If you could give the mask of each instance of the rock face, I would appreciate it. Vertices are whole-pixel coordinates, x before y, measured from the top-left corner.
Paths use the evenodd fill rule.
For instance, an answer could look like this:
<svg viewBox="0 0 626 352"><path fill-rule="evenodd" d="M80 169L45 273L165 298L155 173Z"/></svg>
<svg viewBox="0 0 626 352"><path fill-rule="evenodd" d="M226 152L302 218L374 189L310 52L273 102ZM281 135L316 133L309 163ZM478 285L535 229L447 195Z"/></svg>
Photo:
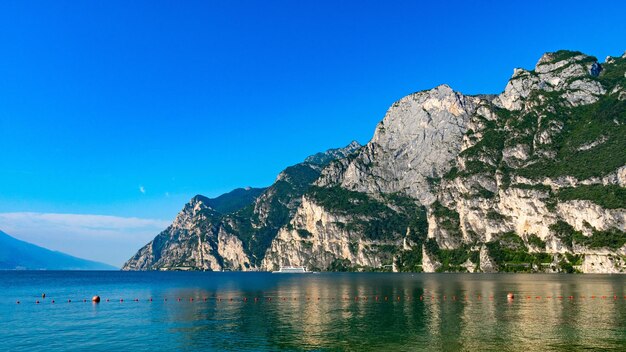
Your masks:
<svg viewBox="0 0 626 352"><path fill-rule="evenodd" d="M308 188L319 176L321 169L336 157L344 157L361 147L357 142L353 142L344 148L332 149L324 153L319 153L309 158L305 162L289 167L281 172L272 186L262 189L254 188L238 189L213 199L197 195L189 202L177 216L172 225L145 246L123 266L122 270L257 270L268 246L282 227L287 224L301 202L301 197Z"/></svg>
<svg viewBox="0 0 626 352"><path fill-rule="evenodd" d="M461 149L463 136L467 130L470 117L481 99L463 96L444 84L429 91L419 92L405 97L393 104L377 127L373 139L353 158L340 160L324 170L317 184L321 186L338 185L348 189L368 193L385 193L402 192L417 199L424 204L430 204L435 200L427 179L441 177L453 166L453 162Z"/></svg>
<svg viewBox="0 0 626 352"><path fill-rule="evenodd" d="M228 231L219 220L219 214L207 205L208 201L204 197L196 196L182 210L171 225L143 248L123 266L122 270L147 270L158 269L181 270L208 270L219 271L225 268L241 270L246 270L251 267L249 257L244 253L242 241L236 236Z"/></svg>
<svg viewBox="0 0 626 352"><path fill-rule="evenodd" d="M526 272L626 272L626 78L626 57L610 57L604 63L579 52L561 51L543 55L533 70L516 69L501 95L465 96L444 85L404 97L392 105L367 145L352 144L345 148L315 155L281 173L274 184L251 198L249 204L225 214L209 206L210 201L196 196L184 209L173 224L127 263L124 268L131 270L191 268L196 269L271 270L282 265L302 265L314 270L467 271L472 272L521 271Z"/></svg>
<svg viewBox="0 0 626 352"><path fill-rule="evenodd" d="M281 229L266 252L261 269L266 270L275 270L285 265L305 266L315 270L346 270L352 268L378 268L387 267L391 270L398 265L407 266L397 256L411 251L414 243L424 239L426 234L425 209L418 207L410 198L399 196L388 196L378 200L361 193L347 190L338 187L328 188L313 187L302 199L301 203L289 224Z"/></svg>
<svg viewBox="0 0 626 352"><path fill-rule="evenodd" d="M561 51L560 52L544 54L538 62L533 72L522 69L516 69L505 90L496 100L496 104L510 110L520 110L524 108L524 103L530 102L528 99L533 92L556 92L561 93L568 103L574 106L589 104L598 100L599 96L606 93L605 89L602 84L593 78L598 77L602 69L595 58L576 52Z"/></svg>

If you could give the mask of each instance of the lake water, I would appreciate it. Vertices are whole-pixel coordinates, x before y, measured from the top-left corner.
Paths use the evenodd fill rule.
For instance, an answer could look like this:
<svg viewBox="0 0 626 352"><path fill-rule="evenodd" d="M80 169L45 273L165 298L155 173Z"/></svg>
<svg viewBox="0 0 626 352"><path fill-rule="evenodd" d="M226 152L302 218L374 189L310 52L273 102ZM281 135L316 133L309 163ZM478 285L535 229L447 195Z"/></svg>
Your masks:
<svg viewBox="0 0 626 352"><path fill-rule="evenodd" d="M184 351L341 350L364 351L422 350L513 351L626 350L626 276L597 275L481 274L420 274L358 273L295 274L178 272L0 272L0 349L4 351L53 351L76 350L101 351ZM97 293L103 300L98 304L91 304L90 299ZM515 294L514 300L506 300L508 291Z"/></svg>

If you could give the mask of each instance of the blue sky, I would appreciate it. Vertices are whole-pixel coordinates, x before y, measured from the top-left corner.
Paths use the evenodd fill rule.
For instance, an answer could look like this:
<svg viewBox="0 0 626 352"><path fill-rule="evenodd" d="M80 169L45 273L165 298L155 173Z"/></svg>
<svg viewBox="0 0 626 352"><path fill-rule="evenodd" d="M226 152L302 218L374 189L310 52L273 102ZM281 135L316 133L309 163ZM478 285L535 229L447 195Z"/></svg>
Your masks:
<svg viewBox="0 0 626 352"><path fill-rule="evenodd" d="M445 83L466 94L501 92L515 67L532 68L543 52L567 48L597 56L602 62L606 55L621 55L626 48L626 2L540 1L523 2L454 1L69 1L1 1L0 14L0 213L97 215L154 220L155 229L171 219L194 194L215 196L239 186L269 186L279 171L315 152L348 144L353 138L366 144L389 105L406 94ZM45 228L27 230L11 215L12 223L0 223L8 233L43 245L119 265L107 252L93 254L88 238L69 250L56 235L47 234ZM152 237L152 232L119 229L119 233L140 242Z"/></svg>

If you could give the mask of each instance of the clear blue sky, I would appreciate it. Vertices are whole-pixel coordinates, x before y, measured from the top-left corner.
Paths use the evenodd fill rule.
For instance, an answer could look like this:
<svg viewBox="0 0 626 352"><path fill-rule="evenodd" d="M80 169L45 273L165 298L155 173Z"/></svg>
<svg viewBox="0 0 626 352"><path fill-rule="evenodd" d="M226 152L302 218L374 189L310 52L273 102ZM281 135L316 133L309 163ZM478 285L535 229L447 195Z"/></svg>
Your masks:
<svg viewBox="0 0 626 352"><path fill-rule="evenodd" d="M115 1L9 1L0 1L0 212L33 212L112 215L170 220L189 198L198 193L213 197L238 186L269 186L280 170L320 150L345 145L354 139L366 144L389 105L406 94L445 83L466 94L501 92L515 67L531 68L543 52L568 48L600 57L622 54L626 48L626 2L550 1L515 2L467 1Z"/></svg>

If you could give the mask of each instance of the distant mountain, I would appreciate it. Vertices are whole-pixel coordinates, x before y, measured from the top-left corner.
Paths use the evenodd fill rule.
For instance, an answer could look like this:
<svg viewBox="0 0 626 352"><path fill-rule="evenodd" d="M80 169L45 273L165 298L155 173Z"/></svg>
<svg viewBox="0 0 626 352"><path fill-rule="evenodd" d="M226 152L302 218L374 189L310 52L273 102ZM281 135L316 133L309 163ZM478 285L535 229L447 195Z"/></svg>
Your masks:
<svg viewBox="0 0 626 352"><path fill-rule="evenodd" d="M260 194L264 192L266 188L252 188L248 187L246 188L238 188L230 192L221 195L215 198L208 198L198 195L197 197L203 201L207 205L219 213L226 214L234 212L243 208L253 202Z"/></svg>
<svg viewBox="0 0 626 352"><path fill-rule="evenodd" d="M102 263L87 260L75 257L59 252L50 250L22 241L10 236L0 230L0 270L118 270L115 267Z"/></svg>
<svg viewBox="0 0 626 352"><path fill-rule="evenodd" d="M341 148L330 149L324 152L320 152L310 156L305 159L305 163L314 164L318 165L325 166L329 164L333 161L345 158L352 153L359 149L362 146L356 141L352 141L347 147Z"/></svg>

